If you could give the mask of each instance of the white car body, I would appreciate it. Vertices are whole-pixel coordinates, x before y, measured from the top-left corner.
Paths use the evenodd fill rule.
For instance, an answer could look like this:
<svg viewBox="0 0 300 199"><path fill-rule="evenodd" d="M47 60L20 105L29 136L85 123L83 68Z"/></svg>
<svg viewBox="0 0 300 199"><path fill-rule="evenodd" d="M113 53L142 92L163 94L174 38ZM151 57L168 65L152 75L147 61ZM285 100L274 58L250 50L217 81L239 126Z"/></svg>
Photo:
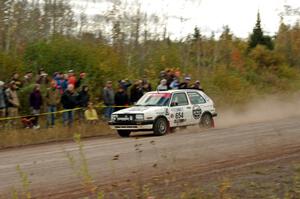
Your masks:
<svg viewBox="0 0 300 199"><path fill-rule="evenodd" d="M158 118L165 118L168 122L168 128L172 128L188 126L200 124L203 115L207 114L212 118L217 116L213 101L203 92L198 90L188 89L182 90L156 91L146 93L137 103L138 106L135 106L118 111L113 113L109 124L111 128L120 131L125 130L130 131L153 131L155 122ZM164 105L156 106L146 106L138 105L141 102L148 101L144 99L156 98L155 97L167 100Z"/></svg>

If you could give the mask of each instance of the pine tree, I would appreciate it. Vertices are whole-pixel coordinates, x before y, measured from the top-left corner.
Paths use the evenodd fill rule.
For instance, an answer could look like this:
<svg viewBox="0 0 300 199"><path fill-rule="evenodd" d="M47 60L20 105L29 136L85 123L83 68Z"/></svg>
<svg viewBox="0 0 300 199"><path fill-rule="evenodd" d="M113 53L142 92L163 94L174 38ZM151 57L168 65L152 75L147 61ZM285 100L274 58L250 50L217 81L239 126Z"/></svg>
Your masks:
<svg viewBox="0 0 300 199"><path fill-rule="evenodd" d="M267 47L267 48L271 50L273 49L273 45L271 37L267 36L265 36L261 27L261 21L260 14L258 11L257 15L257 19L256 24L253 30L253 32L250 36L250 38L248 46L249 50L250 50L254 48L258 45L263 45Z"/></svg>

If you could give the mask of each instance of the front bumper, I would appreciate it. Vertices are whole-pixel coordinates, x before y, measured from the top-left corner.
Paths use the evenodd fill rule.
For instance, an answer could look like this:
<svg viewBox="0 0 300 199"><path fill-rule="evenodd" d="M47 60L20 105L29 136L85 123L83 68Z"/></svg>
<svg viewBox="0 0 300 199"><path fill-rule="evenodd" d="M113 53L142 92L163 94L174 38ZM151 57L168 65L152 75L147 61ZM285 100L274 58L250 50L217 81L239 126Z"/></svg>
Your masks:
<svg viewBox="0 0 300 199"><path fill-rule="evenodd" d="M151 130L153 129L153 125L154 121L120 121L111 121L108 123L112 129L117 130L130 130L134 131L143 130Z"/></svg>

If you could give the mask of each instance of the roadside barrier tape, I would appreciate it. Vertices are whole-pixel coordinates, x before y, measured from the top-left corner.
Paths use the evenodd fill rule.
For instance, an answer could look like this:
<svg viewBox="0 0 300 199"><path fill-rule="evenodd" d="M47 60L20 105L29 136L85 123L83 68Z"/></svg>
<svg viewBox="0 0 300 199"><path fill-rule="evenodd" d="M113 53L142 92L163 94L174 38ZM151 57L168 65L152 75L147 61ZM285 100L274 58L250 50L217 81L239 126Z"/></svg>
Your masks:
<svg viewBox="0 0 300 199"><path fill-rule="evenodd" d="M65 112L76 111L81 110L85 110L88 108L76 108L72 109L66 109L58 111L52 112L48 112L37 114L26 115L20 116L10 117L6 117L0 118L0 121L4 121L11 120L20 119L30 117L43 116L55 114L61 114ZM109 107L116 108L127 108L131 106L106 106L102 104L100 104L93 107L96 108L105 108Z"/></svg>

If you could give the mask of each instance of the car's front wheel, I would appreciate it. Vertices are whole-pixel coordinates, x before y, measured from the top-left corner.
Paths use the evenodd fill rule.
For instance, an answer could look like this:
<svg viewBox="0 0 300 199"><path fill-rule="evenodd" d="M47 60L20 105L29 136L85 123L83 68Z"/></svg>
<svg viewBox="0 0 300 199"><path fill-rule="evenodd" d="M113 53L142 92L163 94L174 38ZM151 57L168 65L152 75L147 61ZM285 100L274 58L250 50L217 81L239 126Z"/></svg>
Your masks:
<svg viewBox="0 0 300 199"><path fill-rule="evenodd" d="M162 118L158 118L155 122L153 127L154 135L160 136L165 135L168 131L169 126L168 125L168 121L164 118L160 117Z"/></svg>
<svg viewBox="0 0 300 199"><path fill-rule="evenodd" d="M202 117L201 119L200 126L204 128L213 128L214 124L213 117L212 118L211 114L205 113Z"/></svg>
<svg viewBox="0 0 300 199"><path fill-rule="evenodd" d="M119 135L119 136L124 137L129 137L131 132L128 130L119 130L117 131Z"/></svg>

